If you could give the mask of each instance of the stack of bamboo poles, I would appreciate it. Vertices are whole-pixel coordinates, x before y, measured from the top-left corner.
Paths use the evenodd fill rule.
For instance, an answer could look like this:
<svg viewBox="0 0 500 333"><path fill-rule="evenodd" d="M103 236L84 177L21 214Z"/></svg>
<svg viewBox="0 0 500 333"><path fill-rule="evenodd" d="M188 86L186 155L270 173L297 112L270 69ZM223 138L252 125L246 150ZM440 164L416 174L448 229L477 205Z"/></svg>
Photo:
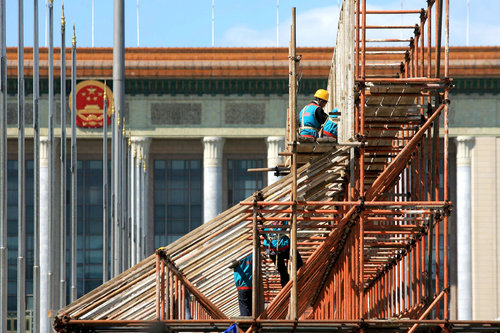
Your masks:
<svg viewBox="0 0 500 333"><path fill-rule="evenodd" d="M237 294L233 279L233 271L228 267L232 260L242 258L252 251L251 229L248 220L251 216L246 205L236 205L163 249L165 256L172 265L177 270L202 294L228 317L237 316L239 312L237 300ZM155 319L156 276L155 271L155 256L152 255L140 263L58 312L58 318L66 322L71 319L142 320ZM298 195L305 200L327 201L341 192L344 171L349 158L348 147L326 153L298 170ZM290 174L261 191L265 201L289 201L291 186ZM299 233L300 238L299 251L304 253L305 261L325 238L324 230L318 229L318 233ZM274 289L277 284L267 281L277 278L273 265L268 263L264 272L264 285ZM253 202L253 196L242 202ZM270 296L276 290L265 290ZM270 207L277 210L284 207ZM337 186L327 186L333 183Z"/></svg>

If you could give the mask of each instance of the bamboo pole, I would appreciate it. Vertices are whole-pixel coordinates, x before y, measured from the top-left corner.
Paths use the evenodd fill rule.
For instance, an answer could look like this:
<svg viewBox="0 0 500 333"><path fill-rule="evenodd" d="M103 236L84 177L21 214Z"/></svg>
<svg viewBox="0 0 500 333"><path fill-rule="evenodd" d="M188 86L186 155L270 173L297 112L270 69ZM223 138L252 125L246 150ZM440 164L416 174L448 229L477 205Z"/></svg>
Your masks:
<svg viewBox="0 0 500 333"><path fill-rule="evenodd" d="M292 165L291 169L292 177L292 187L291 191L292 211L291 215L292 219L292 223L290 233L291 246L290 249L291 271L291 279L292 285L290 297L290 312L289 319L297 320L297 258L297 216L296 212L297 206L296 202L297 198L297 135L295 126L296 122L296 63L297 59L296 52L296 8L292 7L292 14L291 39L291 64L290 87L290 104L292 127L292 138L293 142L292 153Z"/></svg>
<svg viewBox="0 0 500 333"><path fill-rule="evenodd" d="M257 220L257 211L258 213L257 199L254 199L253 208L252 236L253 240L252 269L252 278L253 282L252 291L252 318L255 319L258 317L259 292L258 290L259 286L260 260L260 253L259 238Z"/></svg>

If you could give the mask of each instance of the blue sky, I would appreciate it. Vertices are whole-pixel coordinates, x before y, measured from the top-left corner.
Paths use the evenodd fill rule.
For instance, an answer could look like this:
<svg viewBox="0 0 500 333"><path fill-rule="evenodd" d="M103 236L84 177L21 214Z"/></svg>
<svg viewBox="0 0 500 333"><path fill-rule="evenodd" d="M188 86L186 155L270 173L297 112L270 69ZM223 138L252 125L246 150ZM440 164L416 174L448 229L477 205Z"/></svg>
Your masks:
<svg viewBox="0 0 500 333"><path fill-rule="evenodd" d="M140 8L140 47L204 47L212 45L212 0L139 0ZM256 0L252 1L230 0L215 0L215 47L261 46L276 46L277 0ZM280 29L279 46L287 46L289 39L291 8L297 6L297 46L333 46L335 41L338 13L338 0L279 0ZM500 0L470 0L470 45L480 46L487 45L500 45ZM92 0L68 0L64 1L67 26L66 45L71 43L71 24L76 24L78 46L91 46L92 36ZM113 46L113 0L95 0L95 47ZM466 0L450 0L451 6L450 19L451 23L450 36L450 45L462 46L466 43ZM132 47L137 46L137 23L136 18L137 0L125 0L126 46ZM7 4L7 46L17 46L17 1L9 0ZM25 46L31 46L33 42L33 1L25 0ZM60 45L60 32L61 0L54 0L54 46ZM384 8L401 9L401 0L368 0L368 5L372 8ZM45 0L39 0L40 45L45 46ZM426 0L403 0L403 9L417 9L425 5ZM390 19L402 24L418 22L417 17L393 15ZM379 17L367 23L376 24L386 22L388 17Z"/></svg>

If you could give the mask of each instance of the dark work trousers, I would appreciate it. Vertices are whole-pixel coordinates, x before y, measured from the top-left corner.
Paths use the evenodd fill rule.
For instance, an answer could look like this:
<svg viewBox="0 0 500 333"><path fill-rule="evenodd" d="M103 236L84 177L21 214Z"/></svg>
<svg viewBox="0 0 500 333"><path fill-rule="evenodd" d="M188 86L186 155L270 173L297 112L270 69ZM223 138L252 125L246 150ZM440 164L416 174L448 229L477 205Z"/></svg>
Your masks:
<svg viewBox="0 0 500 333"><path fill-rule="evenodd" d="M252 289L238 289L238 299L240 312L240 316L252 316Z"/></svg>
<svg viewBox="0 0 500 333"><path fill-rule="evenodd" d="M290 249L286 249L277 253L277 262L276 259L276 252L271 252L270 255L271 260L276 264L278 272L279 272L281 285L283 287L287 284L289 280L289 276L286 263L285 264L285 260L289 260L289 255ZM302 260L299 252L297 250L297 270L303 265L303 261Z"/></svg>
<svg viewBox="0 0 500 333"><path fill-rule="evenodd" d="M191 314L191 308L190 310L191 304L190 293L186 288L185 292L185 296L184 300L185 304L185 317L184 319L190 320L192 319Z"/></svg>

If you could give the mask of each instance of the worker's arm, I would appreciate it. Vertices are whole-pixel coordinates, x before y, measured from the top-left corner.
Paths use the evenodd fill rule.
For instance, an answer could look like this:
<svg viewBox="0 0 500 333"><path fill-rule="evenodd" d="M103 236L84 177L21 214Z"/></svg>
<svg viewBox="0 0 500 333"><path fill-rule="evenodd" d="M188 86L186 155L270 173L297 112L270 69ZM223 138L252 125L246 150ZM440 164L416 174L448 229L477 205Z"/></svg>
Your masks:
<svg viewBox="0 0 500 333"><path fill-rule="evenodd" d="M318 106L315 111L315 116L316 120L322 124L327 120L328 116L323 110L322 108Z"/></svg>

